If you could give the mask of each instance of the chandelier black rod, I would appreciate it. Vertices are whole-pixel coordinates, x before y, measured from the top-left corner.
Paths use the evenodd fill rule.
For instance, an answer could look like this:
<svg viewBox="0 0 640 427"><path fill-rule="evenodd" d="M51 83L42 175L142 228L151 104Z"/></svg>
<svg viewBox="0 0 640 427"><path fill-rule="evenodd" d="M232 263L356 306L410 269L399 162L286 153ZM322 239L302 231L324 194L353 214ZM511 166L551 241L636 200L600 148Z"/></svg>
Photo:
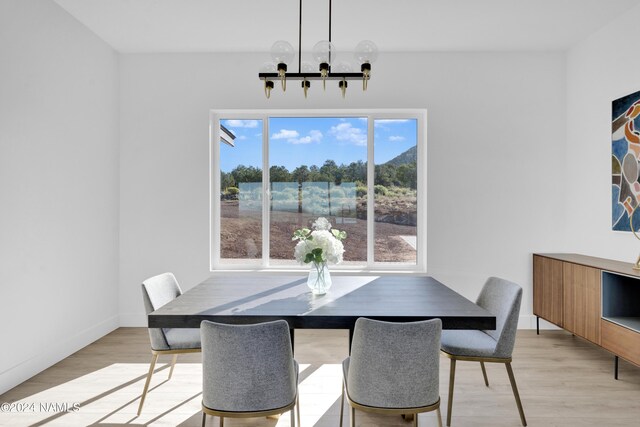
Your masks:
<svg viewBox="0 0 640 427"><path fill-rule="evenodd" d="M300 0L299 5L299 58L298 63L299 61L298 73L301 73L301 62L302 54L301 56L302 35L302 1L304 0Z"/></svg>
<svg viewBox="0 0 640 427"><path fill-rule="evenodd" d="M332 25L331 27L332 19L332 0L329 0L329 17L328 24L329 22L328 34L328 38L329 44L331 47L332 35ZM332 54L331 49L329 49L329 64L331 64L331 58Z"/></svg>

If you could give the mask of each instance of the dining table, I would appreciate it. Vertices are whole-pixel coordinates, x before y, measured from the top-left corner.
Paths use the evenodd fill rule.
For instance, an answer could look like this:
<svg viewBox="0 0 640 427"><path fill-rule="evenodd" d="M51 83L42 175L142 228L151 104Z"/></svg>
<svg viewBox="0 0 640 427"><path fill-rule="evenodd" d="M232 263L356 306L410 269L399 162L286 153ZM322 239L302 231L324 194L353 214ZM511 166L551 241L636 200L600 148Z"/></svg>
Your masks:
<svg viewBox="0 0 640 427"><path fill-rule="evenodd" d="M342 275L332 274L332 286L325 295L314 295L307 285L307 278L299 275L260 273L247 274L239 273L215 274L148 315L148 327L153 328L198 328L203 320L229 324L249 324L284 319L289 325L293 342L295 329L348 329L350 345L356 320L360 317L392 322L411 322L437 318L441 319L443 329L495 330L496 316L487 311L432 277L396 274L382 275Z"/></svg>

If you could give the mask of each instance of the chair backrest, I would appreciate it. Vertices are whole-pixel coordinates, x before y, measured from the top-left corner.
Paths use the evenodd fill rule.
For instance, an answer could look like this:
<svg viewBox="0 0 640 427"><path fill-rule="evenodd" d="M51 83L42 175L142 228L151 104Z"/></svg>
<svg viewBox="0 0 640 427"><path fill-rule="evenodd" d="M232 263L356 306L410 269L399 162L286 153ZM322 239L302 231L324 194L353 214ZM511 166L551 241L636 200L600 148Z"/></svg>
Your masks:
<svg viewBox="0 0 640 427"><path fill-rule="evenodd" d="M183 293L175 277L172 273L164 273L145 280L142 284L142 292L146 313L148 314L163 306ZM151 343L151 347L155 350L165 350L169 348L166 338L162 329L158 328L149 328L149 332Z"/></svg>
<svg viewBox="0 0 640 427"><path fill-rule="evenodd" d="M514 347L522 296L522 289L519 285L501 278L494 277L490 277L486 282L476 302L477 304L496 316L496 329L483 331L495 339L497 343L494 355L500 358L510 358Z"/></svg>
<svg viewBox="0 0 640 427"><path fill-rule="evenodd" d="M297 394L297 371L293 357L288 323L284 319L251 325L229 325L203 321L200 328L201 332L203 371L203 403L207 408L220 411L251 412L281 408L294 402Z"/></svg>
<svg viewBox="0 0 640 427"><path fill-rule="evenodd" d="M387 408L419 407L428 406L437 402L439 398L439 355L442 324L441 319L406 323L383 322L360 317L356 322L347 377L347 388L350 399L360 404L369 406Z"/></svg>

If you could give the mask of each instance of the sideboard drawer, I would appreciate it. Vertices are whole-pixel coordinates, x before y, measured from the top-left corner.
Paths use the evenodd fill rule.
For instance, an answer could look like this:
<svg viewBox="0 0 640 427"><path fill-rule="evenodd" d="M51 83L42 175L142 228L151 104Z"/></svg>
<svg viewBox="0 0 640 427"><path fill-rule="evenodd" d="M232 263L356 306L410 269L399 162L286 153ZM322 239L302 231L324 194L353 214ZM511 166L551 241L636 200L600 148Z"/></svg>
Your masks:
<svg viewBox="0 0 640 427"><path fill-rule="evenodd" d="M640 366L640 333L605 320L601 320L601 345L606 349L628 361Z"/></svg>

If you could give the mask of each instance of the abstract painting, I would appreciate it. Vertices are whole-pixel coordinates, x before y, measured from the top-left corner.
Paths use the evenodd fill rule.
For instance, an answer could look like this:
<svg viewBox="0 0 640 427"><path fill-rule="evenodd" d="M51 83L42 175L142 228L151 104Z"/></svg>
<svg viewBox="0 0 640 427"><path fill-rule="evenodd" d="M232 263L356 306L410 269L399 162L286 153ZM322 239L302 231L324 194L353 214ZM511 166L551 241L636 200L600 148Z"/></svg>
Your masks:
<svg viewBox="0 0 640 427"><path fill-rule="evenodd" d="M633 220L633 226L636 231L640 225L640 209L636 209L640 202L640 184L639 180L640 170L639 164L640 158L640 91L639 91L613 101L612 108L612 229L619 231L631 231L630 224L630 216Z"/></svg>

